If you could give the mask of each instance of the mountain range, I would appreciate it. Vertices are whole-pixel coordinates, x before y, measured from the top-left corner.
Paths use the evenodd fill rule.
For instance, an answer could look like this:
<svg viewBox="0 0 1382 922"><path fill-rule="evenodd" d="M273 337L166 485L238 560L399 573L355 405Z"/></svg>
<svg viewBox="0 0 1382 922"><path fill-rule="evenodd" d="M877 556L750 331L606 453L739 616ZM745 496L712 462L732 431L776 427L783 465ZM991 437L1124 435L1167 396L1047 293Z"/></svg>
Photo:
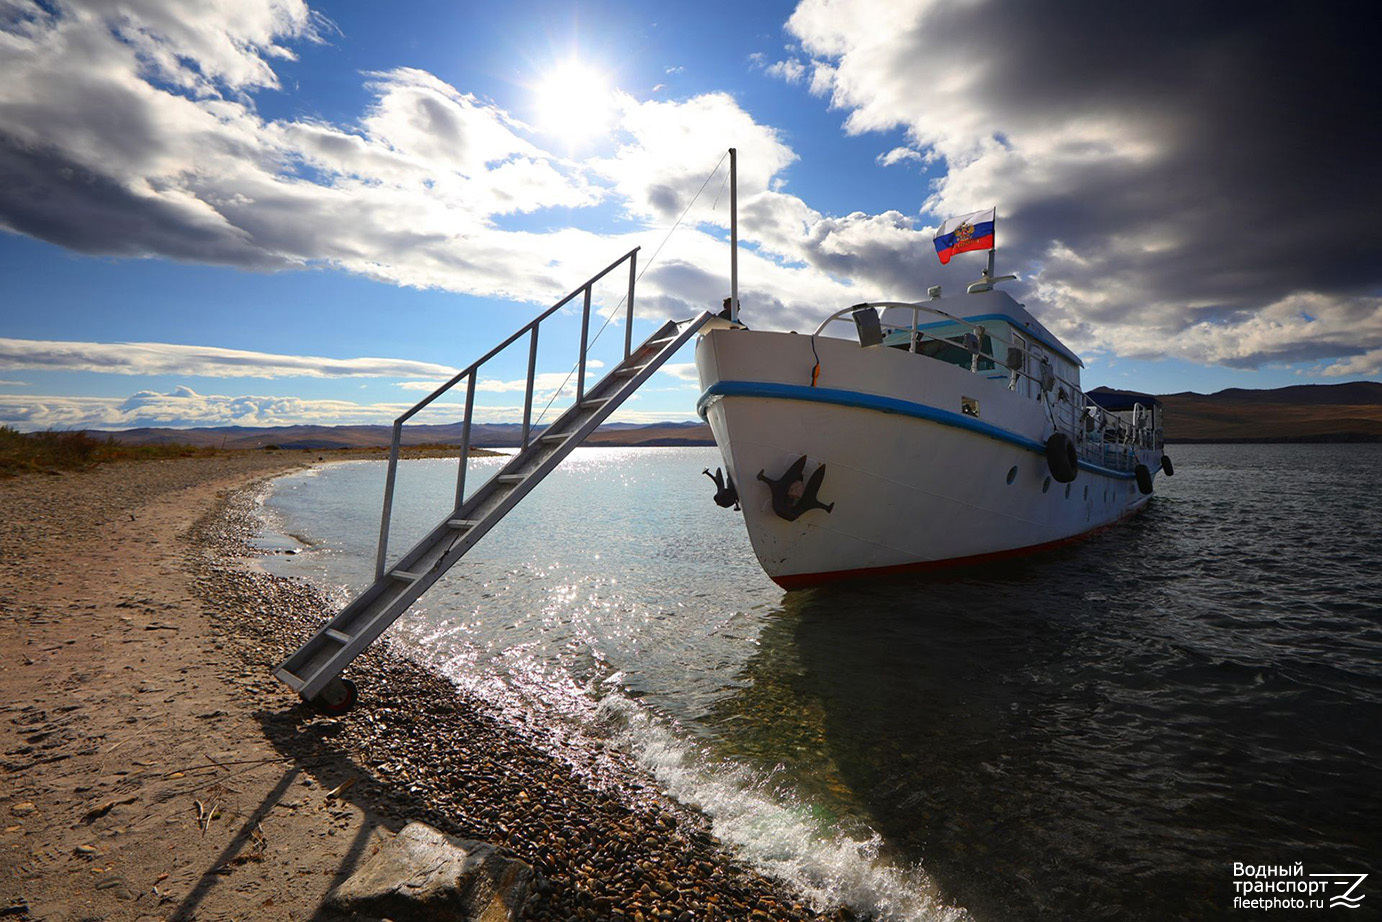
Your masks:
<svg viewBox="0 0 1382 922"><path fill-rule="evenodd" d="M1382 441L1382 382L1357 382L1332 385L1303 385L1264 390L1234 388L1207 395L1187 391L1158 397L1165 410L1165 436L1172 442L1299 441L1305 442ZM322 450L346 448L378 448L390 444L390 426L307 426L284 427L142 428L106 433L120 441L133 444L180 443L231 449L277 448ZM664 422L647 425L606 424L586 440L588 444L618 446L677 446L714 444L708 426L697 422ZM405 426L403 441L406 446L455 445L461 441L461 424ZM518 446L521 434L520 424L474 424L471 429L473 447L500 448Z"/></svg>

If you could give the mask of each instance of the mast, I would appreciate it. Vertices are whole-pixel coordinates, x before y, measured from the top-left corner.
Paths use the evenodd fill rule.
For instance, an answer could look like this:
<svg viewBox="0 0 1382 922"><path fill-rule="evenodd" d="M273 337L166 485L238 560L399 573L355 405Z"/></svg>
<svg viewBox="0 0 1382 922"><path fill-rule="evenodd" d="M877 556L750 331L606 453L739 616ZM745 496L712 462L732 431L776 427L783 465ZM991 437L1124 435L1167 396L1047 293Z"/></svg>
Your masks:
<svg viewBox="0 0 1382 922"><path fill-rule="evenodd" d="M1008 274L1000 277L995 275L996 244L987 251L987 267L981 271L981 278L977 281L970 284L966 289L968 293L977 293L991 291L996 282L1015 280L1019 277L1015 274ZM994 211L996 219L996 206Z"/></svg>
<svg viewBox="0 0 1382 922"><path fill-rule="evenodd" d="M738 322L739 301L738 296L738 258L737 235L737 151L733 147L728 150L730 161L729 172L730 196L731 272L730 321Z"/></svg>

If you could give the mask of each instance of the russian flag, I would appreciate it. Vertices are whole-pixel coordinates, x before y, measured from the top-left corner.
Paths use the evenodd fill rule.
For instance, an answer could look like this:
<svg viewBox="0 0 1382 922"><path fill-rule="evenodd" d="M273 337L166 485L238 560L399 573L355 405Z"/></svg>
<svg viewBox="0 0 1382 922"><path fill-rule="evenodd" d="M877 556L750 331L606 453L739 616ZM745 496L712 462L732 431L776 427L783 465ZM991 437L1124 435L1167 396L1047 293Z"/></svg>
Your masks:
<svg viewBox="0 0 1382 922"><path fill-rule="evenodd" d="M987 210L948 219L939 228L934 238L935 247L941 263L946 265L954 254L971 251L994 249L995 207Z"/></svg>

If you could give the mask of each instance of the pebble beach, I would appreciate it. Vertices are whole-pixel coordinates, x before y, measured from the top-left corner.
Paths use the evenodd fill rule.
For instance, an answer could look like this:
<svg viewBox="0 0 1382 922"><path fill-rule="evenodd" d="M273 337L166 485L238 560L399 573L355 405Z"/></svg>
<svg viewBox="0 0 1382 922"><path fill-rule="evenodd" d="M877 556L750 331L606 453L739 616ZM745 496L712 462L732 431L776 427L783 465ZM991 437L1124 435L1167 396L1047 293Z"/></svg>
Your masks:
<svg viewBox="0 0 1382 922"><path fill-rule="evenodd" d="M347 671L360 687L360 705L342 718L321 717L272 677L270 670L326 619L331 605L315 588L258 571L248 540L257 532L256 498L266 479L318 460L311 452L244 452L204 458L119 463L67 475L28 474L0 482L0 717L0 911L16 919L243 919L334 918L322 905L328 893L406 823L420 820L452 835L499 845L533 866L538 876L520 917L537 920L850 919L848 909L813 906L742 864L714 837L705 816L662 795L631 761L597 741L561 737L471 698L442 677L377 644Z"/></svg>

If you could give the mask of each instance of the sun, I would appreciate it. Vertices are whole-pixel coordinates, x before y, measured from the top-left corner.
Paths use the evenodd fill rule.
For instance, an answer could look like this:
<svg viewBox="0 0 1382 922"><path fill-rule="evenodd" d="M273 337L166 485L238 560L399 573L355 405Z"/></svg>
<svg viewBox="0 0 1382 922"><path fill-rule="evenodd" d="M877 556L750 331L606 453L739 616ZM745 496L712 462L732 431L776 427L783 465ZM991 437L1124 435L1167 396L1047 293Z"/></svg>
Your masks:
<svg viewBox="0 0 1382 922"><path fill-rule="evenodd" d="M573 58L559 64L543 74L534 87L534 106L536 126L540 131L565 141L568 146L574 146L606 133L611 125L615 110L615 95L607 75L594 65Z"/></svg>

